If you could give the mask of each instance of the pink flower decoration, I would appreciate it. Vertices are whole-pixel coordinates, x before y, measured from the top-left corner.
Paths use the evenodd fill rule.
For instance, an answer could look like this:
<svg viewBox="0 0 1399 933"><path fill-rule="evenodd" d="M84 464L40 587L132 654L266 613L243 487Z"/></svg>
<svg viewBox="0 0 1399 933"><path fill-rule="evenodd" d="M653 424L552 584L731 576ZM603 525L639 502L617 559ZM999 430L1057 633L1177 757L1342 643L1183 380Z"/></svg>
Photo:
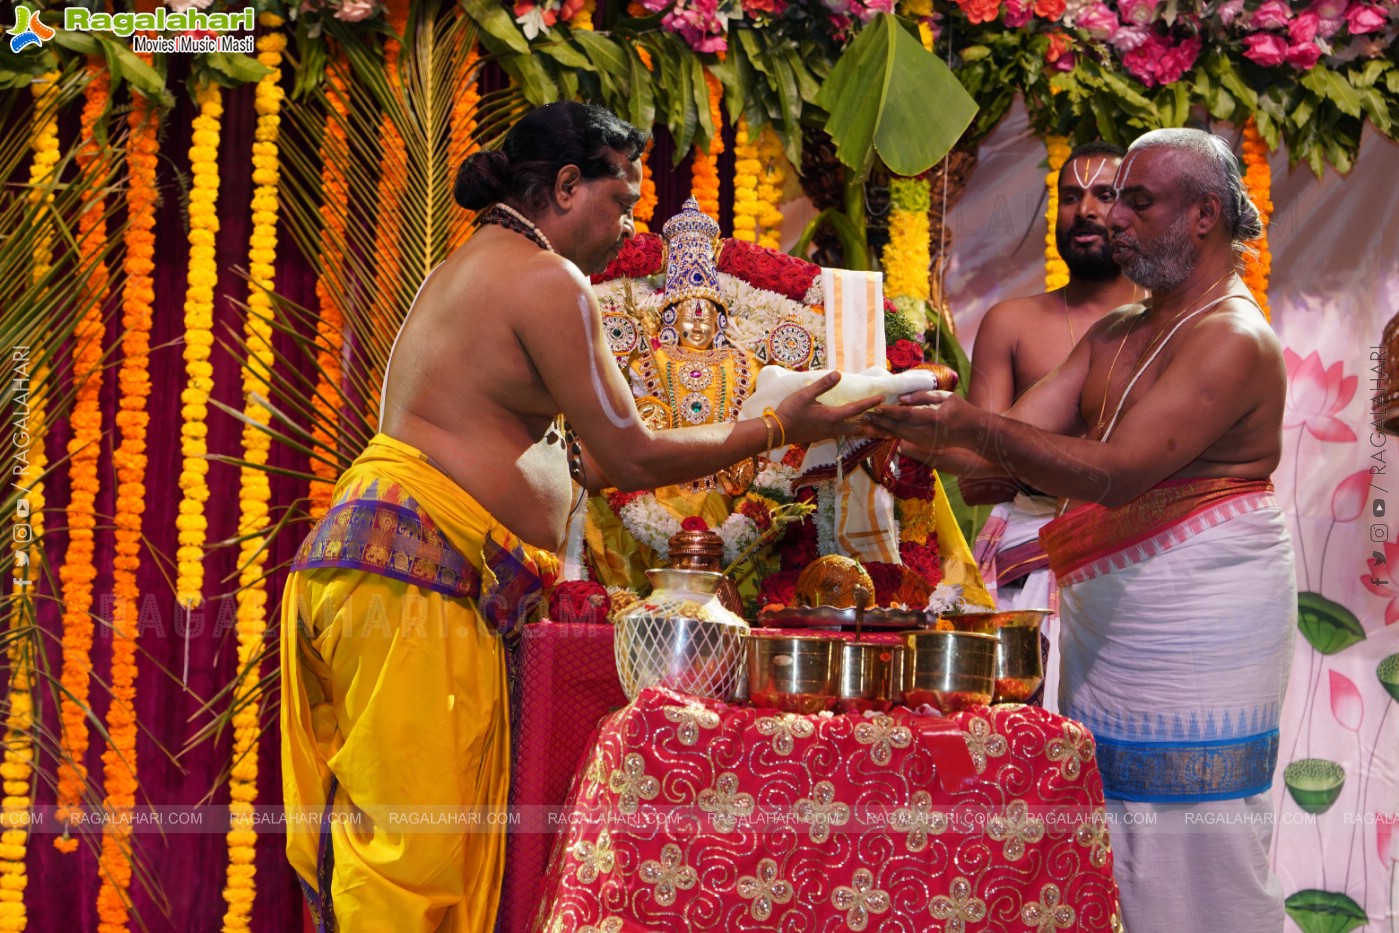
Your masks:
<svg viewBox="0 0 1399 933"><path fill-rule="evenodd" d="M1371 477L1369 470L1365 469L1352 474L1343 480L1334 490L1331 504L1333 521L1339 523L1346 523L1354 521L1360 517L1363 512L1367 500Z"/></svg>
<svg viewBox="0 0 1399 933"><path fill-rule="evenodd" d="M1198 37L1190 37L1175 45L1168 38L1151 34L1141 46L1123 55L1123 66L1147 87L1170 84L1180 79L1193 65L1203 44Z"/></svg>
<svg viewBox="0 0 1399 933"><path fill-rule="evenodd" d="M1346 10L1345 15L1351 35L1358 35L1378 31L1385 28L1386 22L1386 16L1382 8L1374 4L1358 3L1351 3Z"/></svg>
<svg viewBox="0 0 1399 933"><path fill-rule="evenodd" d="M1278 35L1266 33L1256 33L1245 37L1243 56L1265 67L1271 67L1281 64L1285 61L1288 45L1285 39Z"/></svg>
<svg viewBox="0 0 1399 933"><path fill-rule="evenodd" d="M1395 575L1397 569L1396 564L1399 560L1399 544L1387 542L1383 545L1384 565L1378 564L1372 556L1366 562L1369 572L1361 577L1360 581L1372 594L1388 601L1385 608L1385 624L1390 625L1399 620L1399 579Z"/></svg>
<svg viewBox="0 0 1399 933"><path fill-rule="evenodd" d="M1006 0L1003 15L1003 22L1007 28L1019 28L1028 24L1032 16L1031 0Z"/></svg>
<svg viewBox="0 0 1399 933"><path fill-rule="evenodd" d="M1313 42L1309 41L1288 47L1285 56L1286 61L1298 70L1306 70L1312 68L1321 57L1321 49Z"/></svg>
<svg viewBox="0 0 1399 933"><path fill-rule="evenodd" d="M347 0L336 10L334 17L346 22L359 22L377 13L378 6L374 0Z"/></svg>
<svg viewBox="0 0 1399 933"><path fill-rule="evenodd" d="M1322 38L1328 39L1334 36L1345 24L1345 20L1339 16L1334 18L1321 18L1318 20L1317 35Z"/></svg>
<svg viewBox="0 0 1399 933"><path fill-rule="evenodd" d="M1222 23L1227 26L1232 25L1234 21L1238 18L1243 11L1244 5L1243 0L1229 0L1218 7L1215 14Z"/></svg>
<svg viewBox="0 0 1399 933"><path fill-rule="evenodd" d="M1353 681L1332 669L1329 673L1329 681L1332 713L1337 722L1348 731L1357 732L1362 724L1364 707L1363 700Z"/></svg>
<svg viewBox="0 0 1399 933"><path fill-rule="evenodd" d="M1291 18L1291 9L1281 0L1266 0L1253 13L1249 20L1249 26L1256 29L1275 29L1285 27Z"/></svg>
<svg viewBox="0 0 1399 933"><path fill-rule="evenodd" d="M1354 398L1359 377L1343 375L1343 363L1338 361L1329 368L1324 368L1315 350L1304 359L1287 347L1283 352L1288 376L1288 393L1283 428L1304 426L1312 435L1323 441L1352 442L1358 439L1351 428L1335 417ZM1245 51L1245 56L1260 61Z"/></svg>
<svg viewBox="0 0 1399 933"><path fill-rule="evenodd" d="M1149 26L1124 25L1111 36L1109 42L1118 52L1123 53L1134 51L1144 45L1153 34Z"/></svg>
<svg viewBox="0 0 1399 933"><path fill-rule="evenodd" d="M1118 4L1118 10L1124 23L1139 26L1145 26L1153 22L1156 17L1158 4L1156 0L1121 0Z"/></svg>
<svg viewBox="0 0 1399 933"><path fill-rule="evenodd" d="M1318 32L1319 18L1316 13L1308 11L1300 14L1288 24L1288 36L1294 44L1310 42L1315 38Z"/></svg>
<svg viewBox="0 0 1399 933"><path fill-rule="evenodd" d="M1314 12L1320 19L1337 19L1343 17L1347 6L1347 0L1316 0L1309 8L1309 12Z"/></svg>
<svg viewBox="0 0 1399 933"><path fill-rule="evenodd" d="M1106 41L1122 26L1116 14L1102 3L1093 3L1077 15L1074 23L1076 27L1086 30L1093 38L1099 41Z"/></svg>
<svg viewBox="0 0 1399 933"><path fill-rule="evenodd" d="M1399 825L1399 814L1377 814L1376 825L1376 841L1378 853L1383 867L1388 870L1399 858L1399 833L1394 832Z"/></svg>

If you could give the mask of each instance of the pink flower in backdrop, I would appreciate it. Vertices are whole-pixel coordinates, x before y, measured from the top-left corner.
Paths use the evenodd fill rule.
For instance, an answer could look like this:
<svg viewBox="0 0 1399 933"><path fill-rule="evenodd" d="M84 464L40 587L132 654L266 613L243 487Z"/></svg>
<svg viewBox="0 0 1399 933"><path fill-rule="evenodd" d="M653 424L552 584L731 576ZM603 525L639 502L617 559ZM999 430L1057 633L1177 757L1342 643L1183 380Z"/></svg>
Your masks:
<svg viewBox="0 0 1399 933"><path fill-rule="evenodd" d="M1309 41L1291 46L1286 51L1285 58L1288 63L1298 70L1306 70L1314 67L1321 57L1321 48L1314 42Z"/></svg>
<svg viewBox="0 0 1399 933"><path fill-rule="evenodd" d="M1288 47L1286 40L1277 34L1263 33L1256 33L1245 37L1243 56L1263 66L1268 67L1279 65L1285 60Z"/></svg>
<svg viewBox="0 0 1399 933"><path fill-rule="evenodd" d="M1399 814L1376 814L1376 842L1378 852L1383 868L1390 869L1399 858L1399 833L1395 833L1399 825Z"/></svg>
<svg viewBox="0 0 1399 933"><path fill-rule="evenodd" d="M1285 27L1291 18L1291 11L1287 4L1279 0L1265 0L1252 14L1248 21L1250 27L1256 29L1275 29Z"/></svg>
<svg viewBox="0 0 1399 933"><path fill-rule="evenodd" d="M1343 480L1334 490L1331 505L1333 521L1339 523L1346 523L1354 521L1360 517L1363 512L1368 497L1371 475L1367 468L1352 474Z"/></svg>
<svg viewBox="0 0 1399 933"><path fill-rule="evenodd" d="M1045 60L1050 66L1052 70L1063 72L1071 71L1075 63L1075 54L1071 51L1072 40L1067 33L1056 32L1049 35L1049 44L1045 53Z"/></svg>
<svg viewBox="0 0 1399 933"><path fill-rule="evenodd" d="M1123 55L1122 61L1125 68L1147 86L1166 85L1176 82L1194 65L1203 44L1198 36L1189 37L1176 44L1167 37L1151 34L1141 46Z"/></svg>
<svg viewBox="0 0 1399 933"><path fill-rule="evenodd" d="M1363 3L1352 3L1346 10L1345 15L1351 35L1358 35L1378 31L1385 28L1387 19L1384 10L1378 5Z"/></svg>
<svg viewBox="0 0 1399 933"><path fill-rule="evenodd" d="M1119 53L1127 53L1138 49L1152 37L1153 33L1150 26L1123 25L1119 30L1110 37L1109 42Z"/></svg>
<svg viewBox="0 0 1399 933"><path fill-rule="evenodd" d="M1158 4L1156 0L1121 0L1118 4L1118 11L1124 23L1139 26L1144 26L1153 22L1156 17Z"/></svg>
<svg viewBox="0 0 1399 933"><path fill-rule="evenodd" d="M1033 14L1031 0L1006 0L1003 14L1003 23L1009 28L1019 28L1028 24Z"/></svg>
<svg viewBox="0 0 1399 933"><path fill-rule="evenodd" d="M1288 391L1283 428L1304 427L1321 441L1352 442L1358 439L1352 429L1335 416L1344 410L1354 396L1358 385L1358 376L1344 376L1342 361L1328 368L1324 367L1316 350L1304 358L1285 347L1284 356L1288 379Z"/></svg>
<svg viewBox="0 0 1399 933"><path fill-rule="evenodd" d="M1345 20L1339 16L1335 18L1321 18L1318 20L1317 35L1322 38L1328 39L1336 35L1345 24Z"/></svg>
<svg viewBox="0 0 1399 933"><path fill-rule="evenodd" d="M1387 541L1383 546L1384 562L1381 566L1372 555L1366 562L1369 572L1361 577L1360 581L1372 594L1388 601L1385 608L1385 624L1390 625L1399 620L1399 579L1394 575L1399 569L1395 566L1399 559L1399 544Z"/></svg>
<svg viewBox="0 0 1399 933"><path fill-rule="evenodd" d="M1317 36L1320 19L1316 13L1308 11L1300 14L1288 24L1288 34L1290 39L1294 44L1310 42Z"/></svg>
<svg viewBox="0 0 1399 933"><path fill-rule="evenodd" d="M359 22L375 14L378 9L378 4L373 0L345 0L336 11L334 17L346 22Z"/></svg>
<svg viewBox="0 0 1399 933"><path fill-rule="evenodd" d="M1243 11L1244 5L1243 0L1228 0L1228 2L1223 3L1216 9L1215 16L1226 26L1233 24Z"/></svg>
<svg viewBox="0 0 1399 933"><path fill-rule="evenodd" d="M1363 721L1364 707L1363 700L1353 681L1332 669L1329 673L1330 702L1333 716L1340 725L1349 731L1358 732Z"/></svg>
<svg viewBox="0 0 1399 933"><path fill-rule="evenodd" d="M1323 19L1337 19L1343 16L1348 5L1347 0L1315 0L1308 9L1319 17Z"/></svg>
<svg viewBox="0 0 1399 933"><path fill-rule="evenodd" d="M1121 24L1116 14L1102 3L1093 3L1085 9L1076 17L1074 25L1085 30L1095 39L1101 41L1107 40L1120 28Z"/></svg>

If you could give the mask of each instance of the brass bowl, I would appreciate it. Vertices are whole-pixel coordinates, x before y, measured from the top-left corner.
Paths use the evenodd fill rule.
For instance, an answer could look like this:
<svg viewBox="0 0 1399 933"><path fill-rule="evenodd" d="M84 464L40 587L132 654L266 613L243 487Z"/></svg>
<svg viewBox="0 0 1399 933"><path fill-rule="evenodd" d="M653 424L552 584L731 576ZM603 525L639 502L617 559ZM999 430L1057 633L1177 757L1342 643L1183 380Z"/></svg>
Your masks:
<svg viewBox="0 0 1399 933"><path fill-rule="evenodd" d="M839 697L836 707L839 711L861 713L872 710L884 713L902 700L907 649L900 645L864 642L846 642L843 646Z"/></svg>
<svg viewBox="0 0 1399 933"><path fill-rule="evenodd" d="M795 636L752 634L747 642L748 699L754 706L804 714L832 709L837 702L841 678L842 642L839 638L816 636Z"/></svg>
<svg viewBox="0 0 1399 933"><path fill-rule="evenodd" d="M901 637L911 656L905 680L904 704L913 708L928 704L946 715L972 706L990 704L994 692L998 639L994 635L954 631L924 630L904 633Z"/></svg>
<svg viewBox="0 0 1399 933"><path fill-rule="evenodd" d="M1044 679L1040 634L1040 628L1044 620L1051 614L1049 610L1016 610L1003 612L948 614L940 617L951 623L956 631L996 634L998 641L994 702L1025 702L1034 694Z"/></svg>

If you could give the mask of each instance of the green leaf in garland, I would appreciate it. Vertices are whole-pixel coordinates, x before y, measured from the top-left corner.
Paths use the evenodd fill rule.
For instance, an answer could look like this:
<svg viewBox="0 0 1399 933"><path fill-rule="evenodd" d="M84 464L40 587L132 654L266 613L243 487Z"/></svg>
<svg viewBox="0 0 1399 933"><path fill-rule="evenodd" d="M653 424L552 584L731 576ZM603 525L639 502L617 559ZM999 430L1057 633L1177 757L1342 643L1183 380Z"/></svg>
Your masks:
<svg viewBox="0 0 1399 933"><path fill-rule="evenodd" d="M1349 609L1317 593L1304 591L1298 594L1298 623L1299 629L1308 642L1319 652L1326 655L1332 655L1366 639L1365 631L1354 614Z"/></svg>
<svg viewBox="0 0 1399 933"><path fill-rule="evenodd" d="M217 52L202 54L202 63L220 77L219 83L226 87L235 87L256 82L266 75L270 74L274 71L246 54Z"/></svg>
<svg viewBox="0 0 1399 933"><path fill-rule="evenodd" d="M504 6L493 0L461 0L462 6L467 13L493 42L488 44L503 47L518 54L528 56L530 52L529 43Z"/></svg>
<svg viewBox="0 0 1399 933"><path fill-rule="evenodd" d="M1326 812L1338 799L1345 782L1345 771L1339 764L1325 759L1311 758L1292 761L1284 770L1284 783L1297 805L1307 813L1318 814Z"/></svg>
<svg viewBox="0 0 1399 933"><path fill-rule="evenodd" d="M1380 662L1376 670L1377 678L1386 691L1397 701L1399 701L1399 653L1389 655Z"/></svg>
<svg viewBox="0 0 1399 933"><path fill-rule="evenodd" d="M1352 899L1344 894L1313 889L1295 892L1284 901L1286 912L1305 933L1347 933L1367 924L1369 919L1364 910Z"/></svg>
<svg viewBox="0 0 1399 933"><path fill-rule="evenodd" d="M890 15L881 13L866 25L846 49L817 96L817 103L830 114L825 129L835 143L838 159L861 175L869 170L876 152L894 174L913 176L927 170L949 151L976 115L977 104L938 57L929 52Z"/></svg>

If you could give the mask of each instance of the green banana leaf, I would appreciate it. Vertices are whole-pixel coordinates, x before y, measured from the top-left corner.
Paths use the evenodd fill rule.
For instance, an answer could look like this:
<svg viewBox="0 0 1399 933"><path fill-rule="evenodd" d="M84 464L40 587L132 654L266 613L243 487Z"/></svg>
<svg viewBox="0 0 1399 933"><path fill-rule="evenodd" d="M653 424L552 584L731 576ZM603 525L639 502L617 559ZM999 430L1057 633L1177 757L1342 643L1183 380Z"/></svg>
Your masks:
<svg viewBox="0 0 1399 933"><path fill-rule="evenodd" d="M947 153L970 124L978 106L945 64L931 53L892 16L880 13L851 42L816 96L816 103L830 113L825 129L836 145L836 156L862 178L872 165L875 152L893 173L911 177L927 170Z"/></svg>

